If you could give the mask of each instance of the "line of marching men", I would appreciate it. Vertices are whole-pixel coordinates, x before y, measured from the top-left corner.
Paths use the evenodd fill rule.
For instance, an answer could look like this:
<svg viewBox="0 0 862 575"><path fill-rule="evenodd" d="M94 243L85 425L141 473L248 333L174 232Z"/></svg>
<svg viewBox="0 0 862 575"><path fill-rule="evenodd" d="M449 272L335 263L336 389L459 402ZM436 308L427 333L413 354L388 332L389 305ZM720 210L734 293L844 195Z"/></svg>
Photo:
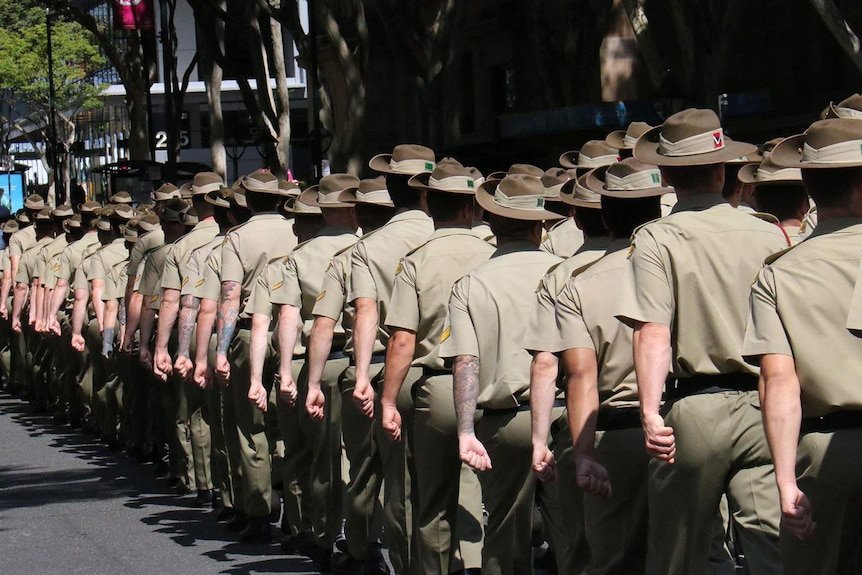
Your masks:
<svg viewBox="0 0 862 575"><path fill-rule="evenodd" d="M741 559L750 573L858 573L860 565L862 412L862 341L862 285L854 292L862 253L862 95L835 104L803 134L757 147L727 138L713 111L684 109L657 127L637 123L560 157L561 167L544 171L522 163L488 177L419 145L402 145L369 161L376 180L335 173L303 191L263 170L228 186L214 173L201 173L180 189L166 183L153 193L153 204L133 206L127 193L117 193L108 203L48 208L39 196L28 196L23 210L3 225L0 366L7 386L33 403L143 460L152 460L180 494L191 493L245 543L267 543L280 508L283 551L308 555L323 572L388 573L384 545L396 574L531 573L537 544L547 540L557 573L732 573Z"/></svg>

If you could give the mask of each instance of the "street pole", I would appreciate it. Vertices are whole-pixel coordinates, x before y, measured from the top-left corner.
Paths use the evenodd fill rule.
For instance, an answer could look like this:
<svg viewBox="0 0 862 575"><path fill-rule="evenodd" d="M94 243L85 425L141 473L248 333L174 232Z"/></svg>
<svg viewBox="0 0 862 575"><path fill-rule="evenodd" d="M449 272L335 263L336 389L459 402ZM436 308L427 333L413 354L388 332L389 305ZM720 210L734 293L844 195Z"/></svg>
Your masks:
<svg viewBox="0 0 862 575"><path fill-rule="evenodd" d="M318 70L317 31L314 0L308 0L309 30L308 34L310 45L310 69L307 77L310 81L309 93L311 104L312 125L311 156L314 172L314 182L319 181L322 176L322 138L319 113L320 107L318 92L319 81Z"/></svg>
<svg viewBox="0 0 862 575"><path fill-rule="evenodd" d="M167 0L160 0L160 37L162 45L164 98L165 104L165 129L167 137L167 172L164 179L169 182L174 180L176 169L176 153L177 135L179 127L175 125L175 118L172 83L173 73L173 39L170 30L168 6Z"/></svg>
<svg viewBox="0 0 862 575"><path fill-rule="evenodd" d="M63 203L65 199L65 193L60 166L60 158L61 156L56 123L56 96L54 80L54 73L52 39L52 29L50 9L46 7L47 47L49 86L49 125L51 142L51 146L53 150L53 159L54 189L55 201L58 205Z"/></svg>

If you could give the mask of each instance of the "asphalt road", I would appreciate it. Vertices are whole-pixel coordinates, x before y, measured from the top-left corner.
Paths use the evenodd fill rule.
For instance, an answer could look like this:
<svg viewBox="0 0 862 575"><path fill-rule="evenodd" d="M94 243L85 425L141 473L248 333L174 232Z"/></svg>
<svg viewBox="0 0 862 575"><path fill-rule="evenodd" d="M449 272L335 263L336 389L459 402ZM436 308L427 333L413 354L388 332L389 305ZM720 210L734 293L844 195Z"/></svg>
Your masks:
<svg viewBox="0 0 862 575"><path fill-rule="evenodd" d="M215 574L316 573L308 559L283 555L277 545L240 545L215 520L211 512L194 507L192 496L180 497L170 494L162 482L153 479L152 466L139 463L120 452L114 452L81 433L53 422L49 416L33 415L21 401L0 392L0 574L64 575Z"/></svg>

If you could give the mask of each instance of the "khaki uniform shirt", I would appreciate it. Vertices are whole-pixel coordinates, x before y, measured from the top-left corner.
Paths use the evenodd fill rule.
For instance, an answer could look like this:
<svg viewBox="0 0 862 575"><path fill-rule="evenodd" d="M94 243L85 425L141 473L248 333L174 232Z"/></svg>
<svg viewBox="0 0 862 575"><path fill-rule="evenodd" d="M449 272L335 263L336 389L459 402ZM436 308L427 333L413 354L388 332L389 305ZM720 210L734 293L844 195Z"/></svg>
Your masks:
<svg viewBox="0 0 862 575"><path fill-rule="evenodd" d="M165 244L151 252L147 258L143 271L138 291L144 298L143 304L154 310L158 310L160 307L162 293L161 278L165 262L172 247L172 244Z"/></svg>
<svg viewBox="0 0 862 575"><path fill-rule="evenodd" d="M782 225L782 229L783 228L792 246L795 246L803 240L805 236L803 232L804 228L804 223L802 226Z"/></svg>
<svg viewBox="0 0 862 575"><path fill-rule="evenodd" d="M200 293L205 281L205 274L208 257L216 250L220 252L221 246L224 241L224 235L219 235L203 246L193 251L188 259L186 266L186 272L189 279L182 287L181 292L182 296L190 295L199 299L201 298Z"/></svg>
<svg viewBox="0 0 862 575"><path fill-rule="evenodd" d="M547 232L541 246L542 250L560 257L567 258L575 254L584 243L585 239L582 231L577 226L573 217L569 217L554 224Z"/></svg>
<svg viewBox="0 0 862 575"><path fill-rule="evenodd" d="M528 316L524 342L525 349L532 351L546 351L553 347L557 347L559 333L549 327L555 325L555 308L557 296L575 271L596 261L604 255L610 243L610 236L604 236L589 239L576 251L574 255L554 266L543 277L536 291L534 311Z"/></svg>
<svg viewBox="0 0 862 575"><path fill-rule="evenodd" d="M276 213L256 214L245 223L234 228L227 234L222 251L221 274L221 282L233 281L241 284L242 288L240 307L240 317L249 318L250 314L245 313L244 308L256 280L269 260L288 254L298 243L293 231L293 226L291 221Z"/></svg>
<svg viewBox="0 0 862 575"><path fill-rule="evenodd" d="M122 261L128 258L128 251L123 238L115 238L113 242L101 248L93 255L93 259L89 267L86 280L91 281L95 279L106 279L108 272L117 262Z"/></svg>
<svg viewBox="0 0 862 575"><path fill-rule="evenodd" d="M46 246L53 241L53 238L45 237L37 242L23 253L21 257L17 274L15 278L15 283L22 283L29 286L32 281L36 277L41 250Z"/></svg>
<svg viewBox="0 0 862 575"><path fill-rule="evenodd" d="M88 278L90 270L95 259L96 254L104 248L98 240L83 253L80 266L76 268L72 271L72 286L73 290L89 289L89 283Z"/></svg>
<svg viewBox="0 0 862 575"><path fill-rule="evenodd" d="M484 240L492 245L496 245L496 239L489 225L486 222L483 221L474 223L471 229L472 233L481 239Z"/></svg>
<svg viewBox="0 0 862 575"><path fill-rule="evenodd" d="M637 321L669 326L672 334L672 373L682 379L696 374L711 375L739 372L757 375L758 369L743 360L741 350L748 313L748 296L750 287L767 256L787 247L787 241L779 227L730 206L718 195L699 195L680 199L671 215L642 226L635 233L616 309L616 316L631 326Z"/></svg>
<svg viewBox="0 0 862 575"><path fill-rule="evenodd" d="M198 223L187 233L175 242L168 254L161 278L162 283L161 288L179 290L189 281L188 264L192 252L212 241L219 233L219 227L215 220L210 219Z"/></svg>
<svg viewBox="0 0 862 575"><path fill-rule="evenodd" d="M34 277L44 279L45 275L53 269L53 260L62 253L68 244L65 234L61 234L55 238L45 246L42 249L38 255Z"/></svg>
<svg viewBox="0 0 862 575"><path fill-rule="evenodd" d="M90 233L86 233L82 238L67 245L63 251L53 260L49 271L43 278L42 282L47 288L52 289L56 286L58 279L66 280L71 286L73 277L76 271L80 266L85 252L90 251L91 254L99 245L97 233L95 231Z"/></svg>
<svg viewBox="0 0 862 575"><path fill-rule="evenodd" d="M224 247L224 242L218 246L214 248L205 261L202 277L203 281L200 285L196 285L191 292L196 297L203 299L207 299L218 302L221 294L221 273L222 255Z"/></svg>
<svg viewBox="0 0 862 575"><path fill-rule="evenodd" d="M626 265L626 257L630 242L628 238L611 242L606 255L570 279L557 298L556 313L556 325L560 342L556 349L549 349L545 351L559 352L569 349L585 348L595 352L598 366L598 390L601 409L635 408L639 406L632 348L632 329L614 318L615 307Z"/></svg>
<svg viewBox="0 0 862 575"><path fill-rule="evenodd" d="M332 351L343 349L344 353L353 356L353 341L352 337L355 314L355 309L351 303L347 301L347 292L349 287L352 255L355 244L335 254L324 274L321 286L321 290L317 297L312 312L314 316L326 317L338 322L333 336ZM385 349L378 337L374 344L372 354L382 353Z"/></svg>
<svg viewBox="0 0 862 575"><path fill-rule="evenodd" d="M862 410L862 388L857 379L862 370L862 341L846 329L862 328L862 294L858 281L862 251L862 218L840 218L821 222L813 235L797 246L768 260L772 262L761 271L751 289L750 302L750 317L743 345L743 353L757 361L763 354L779 354L793 357L799 379L803 417L821 416L839 410Z"/></svg>
<svg viewBox="0 0 862 575"><path fill-rule="evenodd" d="M127 279L128 260L123 260L113 265L105 280L105 287L102 296L103 301L110 301L123 299L125 295L125 290Z"/></svg>
<svg viewBox="0 0 862 575"><path fill-rule="evenodd" d="M163 245L164 245L164 231L160 228L140 235L134 245L130 253L128 269L136 274L134 281L139 284L140 280L140 274L143 270L142 262L151 251Z"/></svg>
<svg viewBox="0 0 862 575"><path fill-rule="evenodd" d="M36 233L35 226L31 225L15 233L10 237L9 246L9 252L10 258L15 256L19 257L23 256L23 253L36 244Z"/></svg>
<svg viewBox="0 0 862 575"><path fill-rule="evenodd" d="M0 272L4 271L11 266L11 261L9 255L9 248L8 246L1 251L0 252Z"/></svg>
<svg viewBox="0 0 862 575"><path fill-rule="evenodd" d="M518 241L500 246L490 259L455 283L450 300L448 324L441 336L440 357L447 359L463 355L477 356L480 362L478 407L500 409L515 408L529 399L531 355L523 348L525 319L533 311L536 285L551 266L562 261L558 257L539 250L530 243Z"/></svg>
<svg viewBox="0 0 862 575"><path fill-rule="evenodd" d="M357 243L353 251L351 273L347 299L351 304L358 298L371 298L377 302L378 312L378 338L384 346L388 341L389 335L383 324L387 315L398 265L402 257L428 240L434 230L431 218L421 210L408 210L392 217L386 224L374 231L364 235Z"/></svg>
<svg viewBox="0 0 862 575"><path fill-rule="evenodd" d="M445 325L452 287L456 281L489 259L495 250L486 240L478 238L470 229L444 228L436 230L425 244L407 254L399 266L385 323L389 327L409 330L416 334L416 347L412 365L437 370L445 369L444 361L439 354L441 338Z"/></svg>

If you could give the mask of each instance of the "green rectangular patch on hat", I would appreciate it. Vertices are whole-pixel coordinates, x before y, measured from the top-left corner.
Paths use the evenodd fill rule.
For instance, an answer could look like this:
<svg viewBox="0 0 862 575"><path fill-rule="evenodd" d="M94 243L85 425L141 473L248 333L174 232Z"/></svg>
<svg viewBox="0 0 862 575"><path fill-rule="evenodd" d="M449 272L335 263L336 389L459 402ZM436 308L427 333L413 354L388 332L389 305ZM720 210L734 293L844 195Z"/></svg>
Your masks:
<svg viewBox="0 0 862 575"><path fill-rule="evenodd" d="M650 176L652 177L652 182L656 184L660 184L660 175L656 173L654 173Z"/></svg>
<svg viewBox="0 0 862 575"><path fill-rule="evenodd" d="M539 208L544 208L544 204L545 202L544 198L538 198L537 201L536 207Z"/></svg>
<svg viewBox="0 0 862 575"><path fill-rule="evenodd" d="M467 186L469 189L473 189L475 184L473 180L469 180L468 178L467 182Z"/></svg>
<svg viewBox="0 0 862 575"><path fill-rule="evenodd" d="M433 171L434 167L434 163L430 162L425 162L425 170L429 171Z"/></svg>

